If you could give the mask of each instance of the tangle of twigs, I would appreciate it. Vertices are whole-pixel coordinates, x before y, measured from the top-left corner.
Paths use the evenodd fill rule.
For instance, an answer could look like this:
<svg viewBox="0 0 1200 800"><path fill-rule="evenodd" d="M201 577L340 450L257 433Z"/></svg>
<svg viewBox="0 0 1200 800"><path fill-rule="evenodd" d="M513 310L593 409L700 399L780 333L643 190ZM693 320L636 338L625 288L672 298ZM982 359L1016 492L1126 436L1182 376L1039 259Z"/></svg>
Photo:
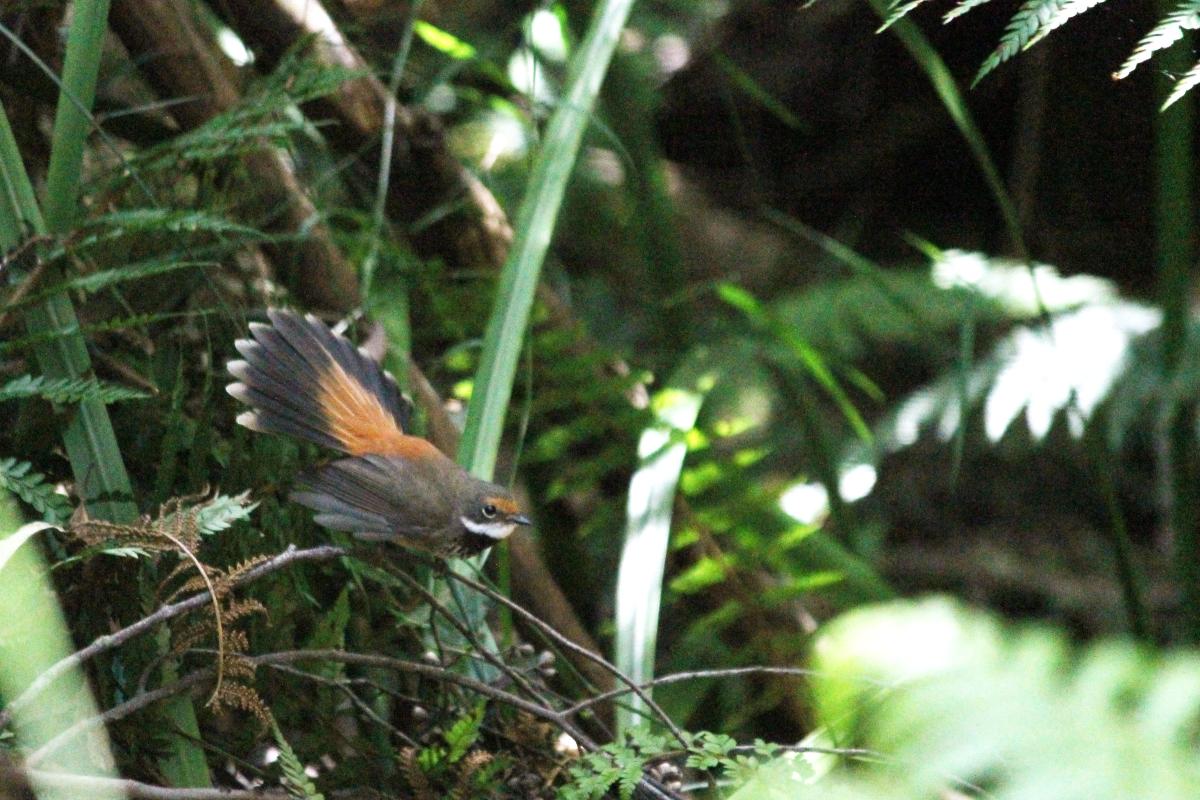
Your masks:
<svg viewBox="0 0 1200 800"><path fill-rule="evenodd" d="M582 654L612 674L623 686L573 702L557 695L504 662L499 656L478 647L476 638L436 596L401 569L390 571L429 605L430 609L455 625L466 642L475 644L477 655L498 669L507 687L481 681L444 664L407 660L386 655L331 649L296 650L239 656L247 669L264 667L305 680L316 680L342 691L360 711L370 708L353 690L353 679L327 677L299 667L305 664L338 664L372 668L420 677L465 691L506 706L569 735L584 751L597 751L601 744L580 727L575 717L593 705L627 694L639 694L686 751L687 746L682 729L645 695L650 686L681 681L766 673L811 677L810 670L757 667L695 671L663 676L640 686L600 655L580 647L508 598L478 580L443 570L446 579L459 581L512 611L538 629L553 646ZM98 639L52 666L6 709L0 723L27 706L61 674L211 600L209 594L202 592L163 606L145 618L117 632ZM35 769L65 744L88 730L120 720L167 698L204 686L220 673L220 657L215 664L187 673L172 683L138 693L102 713L74 723L27 757L26 768ZM226 591L290 565L308 561L324 561L362 553L333 545L302 550L292 547L239 572ZM175 800L205 800L209 795L163 793L149 784L129 785L129 796ZM638 797L672 800L678 796L646 773L638 791ZM396 728L373 712L363 716L397 734ZM416 746L411 737L401 736L409 747Z"/></svg>

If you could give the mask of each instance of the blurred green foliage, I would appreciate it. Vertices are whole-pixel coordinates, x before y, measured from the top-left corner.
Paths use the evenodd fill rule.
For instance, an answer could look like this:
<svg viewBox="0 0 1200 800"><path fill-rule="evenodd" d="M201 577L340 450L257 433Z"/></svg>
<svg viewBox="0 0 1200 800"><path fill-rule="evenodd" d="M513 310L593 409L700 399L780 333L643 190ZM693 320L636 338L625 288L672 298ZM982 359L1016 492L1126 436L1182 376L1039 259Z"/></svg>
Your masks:
<svg viewBox="0 0 1200 800"><path fill-rule="evenodd" d="M89 142L78 223L6 262L0 368L0 487L18 499L24 516L64 525L92 477L72 472L58 436L83 402L105 404L145 525L179 519L179 499L198 495L195 551L145 548L119 538L91 546L66 533L41 533L55 589L78 646L162 609L199 564L226 577L287 549L352 544L285 500L295 475L324 456L312 447L243 430L223 389L233 341L270 305L295 303L260 248L307 235L265 233L271 213L244 218L252 183L241 158L268 146L287 153L335 243L354 261L376 254L361 309L389 340L384 363L406 383L409 352L457 416L476 393L482 354L503 335L516 374L496 478L519 484L536 519L539 554L569 613L605 653L615 650L614 593L640 436L656 427L654 403L682 367L706 377L700 413L664 438L684 455L655 511L670 518L669 543L635 602L658 608L643 678L686 674L654 687L653 700L682 728L681 739L654 721L611 737L604 706L570 719L599 745L584 756L574 733L452 680L331 658L258 665L241 706L198 709L201 770L233 785L280 785L299 798L365 786L420 797L626 797L670 760L697 794L714 797L926 797L948 787L972 797L1176 797L1196 792L1191 742L1199 693L1193 656L1120 643L1073 647L1058 628L1016 629L948 602L858 608L910 590L890 557L914 540L933 564L946 541L988 524L988 489L1037 516L1049 507L1083 506L1089 578L1126 592L1112 607L1146 606L1147 638L1168 639L1172 621L1143 579L1160 544L1125 525L1128 513L1155 517L1155 479L1138 461L1159 445L1164 414L1195 397L1199 347L1189 338L1176 373L1167 376L1158 310L1095 278L926 246L902 263L874 264L828 236L815 249L798 221L770 211L772 257L787 266L770 281L689 262L679 228L693 214L654 138L659 68L636 36L678 36L712 22L710 5L646 4L634 15L598 108L586 117L581 165L570 174L559 233L547 258L530 324L486 327L498 286L494 272L416 255L404 231L377 224L372 209L376 165L335 152L300 104L336 91L357 72L316 67L299 47L266 75L246 71L243 102L197 129L148 141ZM576 4L554 3L491 30L456 30L440 20L422 21L399 91L404 104L436 110L449 127L445 140L505 209L518 208L585 19ZM459 609L449 592L421 593L438 569L402 552L356 552L290 565L236 589L243 608L224 633L246 657L305 649L394 656L459 677L476 673L481 654L433 621ZM152 636L132 639L85 664L96 702L108 709L213 666L216 636L203 605ZM564 654L507 612L490 616L505 689L557 710L601 692ZM179 720L155 704L109 724L113 760L123 776L160 783ZM86 338L97 376L39 376L32 350L65 334ZM405 28L407 17L374 27L338 3L336 18L381 74L394 54L371 34ZM810 126L727 58L722 80L797 132ZM15 331L34 305L69 296L82 317L69 331ZM1030 463L1046 457L1055 483L1030 491ZM512 587L509 559L492 559L486 580ZM18 297L27 264L46 264L46 279ZM346 334L367 345L377 333L350 314ZM24 150L36 154L37 129L21 131ZM1020 529L999 533L1023 548Z"/></svg>

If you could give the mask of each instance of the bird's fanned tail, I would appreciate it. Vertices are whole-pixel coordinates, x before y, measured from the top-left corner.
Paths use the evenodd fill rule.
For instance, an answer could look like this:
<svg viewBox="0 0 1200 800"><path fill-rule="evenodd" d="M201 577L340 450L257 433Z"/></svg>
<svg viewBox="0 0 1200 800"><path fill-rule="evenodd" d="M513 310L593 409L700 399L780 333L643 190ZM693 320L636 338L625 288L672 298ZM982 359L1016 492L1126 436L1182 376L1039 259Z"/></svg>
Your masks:
<svg viewBox="0 0 1200 800"><path fill-rule="evenodd" d="M283 310L269 310L270 325L251 323L251 337L234 342L243 359L230 362L227 369L238 380L226 388L231 395L252 408L238 416L238 422L251 430L286 434L353 455L368 453L419 454L432 445L418 438L404 435L411 407L401 395L395 382L373 359L333 333L318 319Z"/></svg>

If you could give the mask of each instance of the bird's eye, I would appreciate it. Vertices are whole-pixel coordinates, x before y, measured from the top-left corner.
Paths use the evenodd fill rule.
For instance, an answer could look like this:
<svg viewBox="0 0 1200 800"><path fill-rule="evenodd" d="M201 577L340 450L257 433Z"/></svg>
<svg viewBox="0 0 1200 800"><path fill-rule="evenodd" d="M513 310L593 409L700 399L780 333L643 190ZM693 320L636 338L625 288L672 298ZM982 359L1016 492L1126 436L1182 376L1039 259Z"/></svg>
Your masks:
<svg viewBox="0 0 1200 800"><path fill-rule="evenodd" d="M488 519L492 519L496 516L497 510L496 506L490 503L484 505L481 510L484 517Z"/></svg>

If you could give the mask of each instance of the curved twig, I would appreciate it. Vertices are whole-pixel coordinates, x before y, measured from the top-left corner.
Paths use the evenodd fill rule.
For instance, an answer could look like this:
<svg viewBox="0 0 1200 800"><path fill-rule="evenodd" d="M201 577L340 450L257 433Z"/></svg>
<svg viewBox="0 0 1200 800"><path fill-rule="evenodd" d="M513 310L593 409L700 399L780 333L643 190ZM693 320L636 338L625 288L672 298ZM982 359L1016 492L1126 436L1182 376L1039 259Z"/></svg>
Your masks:
<svg viewBox="0 0 1200 800"><path fill-rule="evenodd" d="M205 592L212 602L217 643L216 676L214 687L206 705L213 706L220 692L224 676L224 660L226 653L224 628L222 620L222 612L216 590L203 563L181 540L164 531L159 530L159 534L170 541L191 561L198 572L205 586Z"/></svg>

